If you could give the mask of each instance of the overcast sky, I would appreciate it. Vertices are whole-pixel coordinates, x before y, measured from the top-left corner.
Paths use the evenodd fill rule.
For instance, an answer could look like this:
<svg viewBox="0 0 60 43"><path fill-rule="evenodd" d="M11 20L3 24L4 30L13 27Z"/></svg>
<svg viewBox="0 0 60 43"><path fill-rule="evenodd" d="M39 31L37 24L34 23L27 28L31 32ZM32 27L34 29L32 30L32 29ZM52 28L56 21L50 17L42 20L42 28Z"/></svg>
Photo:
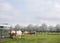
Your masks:
<svg viewBox="0 0 60 43"><path fill-rule="evenodd" d="M40 24L45 23L55 25L56 24L60 24L60 0L0 0L0 23L8 23L12 25L15 24L25 25L30 24Z"/></svg>

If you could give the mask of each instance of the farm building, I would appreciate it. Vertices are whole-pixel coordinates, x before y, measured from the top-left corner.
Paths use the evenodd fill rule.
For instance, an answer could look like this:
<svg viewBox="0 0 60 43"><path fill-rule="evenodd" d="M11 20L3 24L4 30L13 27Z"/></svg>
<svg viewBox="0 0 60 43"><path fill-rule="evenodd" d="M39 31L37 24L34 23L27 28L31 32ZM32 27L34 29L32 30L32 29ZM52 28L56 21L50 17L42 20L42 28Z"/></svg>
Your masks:
<svg viewBox="0 0 60 43"><path fill-rule="evenodd" d="M10 25L4 24L0 24L0 39L4 38L9 36L8 31L10 27Z"/></svg>

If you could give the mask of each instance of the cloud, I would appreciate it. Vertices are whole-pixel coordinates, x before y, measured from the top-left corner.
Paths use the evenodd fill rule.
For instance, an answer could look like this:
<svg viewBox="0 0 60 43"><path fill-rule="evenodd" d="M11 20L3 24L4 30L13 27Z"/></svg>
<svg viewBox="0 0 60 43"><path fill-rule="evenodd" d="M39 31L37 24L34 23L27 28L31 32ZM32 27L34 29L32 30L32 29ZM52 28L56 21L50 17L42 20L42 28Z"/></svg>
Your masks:
<svg viewBox="0 0 60 43"><path fill-rule="evenodd" d="M0 8L4 11L11 11L13 8L10 4L5 2L6 3L0 3Z"/></svg>
<svg viewBox="0 0 60 43"><path fill-rule="evenodd" d="M48 1L44 0L46 1L42 0L34 0L36 1L32 0L33 1L28 2L30 1L26 2L28 3L26 6L26 10L27 8L26 13L31 14L31 15L37 17L41 17L38 19L34 18L37 24L37 21L39 23L40 22L47 21L53 24L53 21L55 23L59 23L60 19L60 3L56 2L57 1L47 0ZM42 20L44 21L41 21Z"/></svg>
<svg viewBox="0 0 60 43"><path fill-rule="evenodd" d="M0 18L5 20L9 21L13 19L13 16L10 14L12 14L13 6L9 3L5 2L1 2L0 5Z"/></svg>
<svg viewBox="0 0 60 43"><path fill-rule="evenodd" d="M3 1L5 2L0 3L0 18L7 19L7 21L11 22L9 23L14 23L27 24L31 23L34 24L39 24L45 22L49 24L50 22L50 24L59 23L60 21L60 3L58 1L52 0L24 0L26 1L20 0L9 0L11 1L8 0L7 2Z"/></svg>
<svg viewBox="0 0 60 43"><path fill-rule="evenodd" d="M4 15L0 15L0 18L10 20L12 20L13 17L12 16Z"/></svg>
<svg viewBox="0 0 60 43"><path fill-rule="evenodd" d="M14 22L14 20L17 21L15 20L20 21L16 19L20 19L18 18L22 16L23 19L23 17L22 12L19 10L14 9L14 5L13 7L12 4L7 2L3 2L3 0L0 4L0 18L8 21L9 22Z"/></svg>
<svg viewBox="0 0 60 43"><path fill-rule="evenodd" d="M11 11L13 9L12 5L6 2L1 2L0 5L0 11Z"/></svg>
<svg viewBox="0 0 60 43"><path fill-rule="evenodd" d="M59 21L60 17L59 14L60 16L60 10L59 12L60 8L60 6L59 8L60 4L59 3L51 0L46 0L48 1L44 0L46 1L42 0L29 0L31 1L26 1L28 2L24 4L27 4L26 7L27 10L24 11L28 14L27 15L31 16L30 15L38 17L41 17L41 19L46 19L47 21L51 20L49 21L55 21L55 20ZM35 19L35 18L34 17L34 19Z"/></svg>

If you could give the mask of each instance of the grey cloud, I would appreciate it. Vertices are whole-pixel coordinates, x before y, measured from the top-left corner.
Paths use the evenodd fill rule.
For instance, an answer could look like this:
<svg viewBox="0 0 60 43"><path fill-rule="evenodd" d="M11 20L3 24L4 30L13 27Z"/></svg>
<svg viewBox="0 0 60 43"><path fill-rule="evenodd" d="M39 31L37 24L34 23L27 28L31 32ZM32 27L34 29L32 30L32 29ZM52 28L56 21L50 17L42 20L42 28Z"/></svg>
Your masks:
<svg viewBox="0 0 60 43"><path fill-rule="evenodd" d="M16 4L14 1L13 5L14 5L14 3L16 4L16 6L14 6L14 9L10 11L3 11L1 10L2 12L0 12L0 14L4 15L5 14L5 15L12 16L13 18L11 21L8 21L12 23L12 22L15 22L15 23L25 23L25 24L28 24L28 23L36 23L37 24L38 23L38 24L41 22L41 20L47 20L47 21L52 23L54 21L54 22L59 22L60 21L60 9L59 8L57 9L56 7L56 4L59 4L60 7L60 1L59 0L26 0L26 1L23 1L21 0L22 3L20 3L20 0L18 4ZM15 0L16 1L16 0ZM17 10L16 9L17 9ZM59 9L59 10L58 10ZM15 11L16 10L16 11Z"/></svg>

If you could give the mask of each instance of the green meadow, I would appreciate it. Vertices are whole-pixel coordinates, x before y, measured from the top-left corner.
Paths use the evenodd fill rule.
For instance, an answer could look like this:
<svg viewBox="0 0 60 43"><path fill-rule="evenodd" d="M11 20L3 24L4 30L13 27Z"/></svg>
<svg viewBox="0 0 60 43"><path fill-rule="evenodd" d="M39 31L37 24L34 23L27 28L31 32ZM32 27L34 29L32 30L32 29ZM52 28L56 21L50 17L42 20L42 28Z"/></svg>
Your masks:
<svg viewBox="0 0 60 43"><path fill-rule="evenodd" d="M0 40L0 43L60 43L60 33L37 33L33 35L22 35L22 38L20 39L15 39L5 38L7 39Z"/></svg>

